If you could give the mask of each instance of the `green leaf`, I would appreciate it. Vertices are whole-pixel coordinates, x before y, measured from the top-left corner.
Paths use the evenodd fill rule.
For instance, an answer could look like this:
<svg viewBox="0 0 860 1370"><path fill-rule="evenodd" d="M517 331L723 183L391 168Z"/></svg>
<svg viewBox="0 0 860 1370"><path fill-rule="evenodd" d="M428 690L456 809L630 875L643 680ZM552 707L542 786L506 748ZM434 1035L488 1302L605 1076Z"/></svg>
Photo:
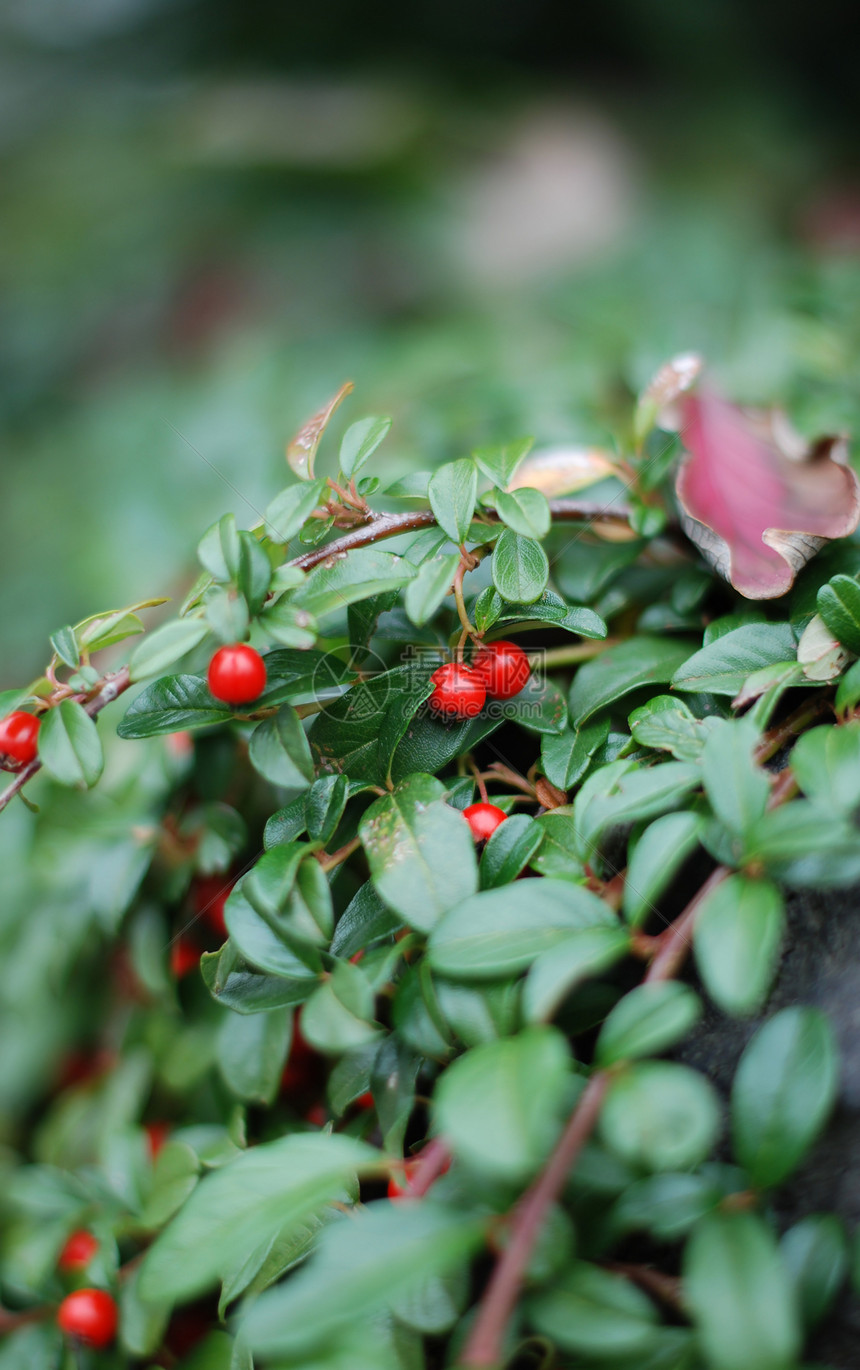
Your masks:
<svg viewBox="0 0 860 1370"><path fill-rule="evenodd" d="M579 782L583 778L596 751L607 740L610 724L607 718L573 730L568 728L558 735L543 735L541 743L541 761L544 773L551 783L566 791Z"/></svg>
<svg viewBox="0 0 860 1370"><path fill-rule="evenodd" d="M331 945L332 954L347 959L377 939L391 934L402 926L402 918L387 907L376 892L371 881L361 886L339 919Z"/></svg>
<svg viewBox="0 0 860 1370"><path fill-rule="evenodd" d="M421 626L430 620L450 590L460 559L458 552L426 560L422 563L415 578L408 584L404 597L404 603L407 615L412 623Z"/></svg>
<svg viewBox="0 0 860 1370"><path fill-rule="evenodd" d="M583 864L579 856L578 836L569 805L540 815L534 820L543 833L543 842L531 862L532 868L543 876L554 877L579 883L586 880Z"/></svg>
<svg viewBox="0 0 860 1370"><path fill-rule="evenodd" d="M521 462L527 456L535 440L529 436L505 445L480 447L472 452L472 458L483 473L497 486L504 488L508 486Z"/></svg>
<svg viewBox="0 0 860 1370"><path fill-rule="evenodd" d="M246 1016L226 1014L219 1027L217 1042L217 1060L221 1075L230 1091L243 1101L270 1105L276 1097L291 1038L291 1014L273 1011Z"/></svg>
<svg viewBox="0 0 860 1370"><path fill-rule="evenodd" d="M343 815L349 793L349 782L344 775L328 775L316 780L306 794L304 802L304 810L308 833L312 841L318 841L325 847L334 835Z"/></svg>
<svg viewBox="0 0 860 1370"><path fill-rule="evenodd" d="M374 997L371 985L361 968L346 961L338 961L329 976L306 1003L302 1011L302 1031L308 1042L321 1052L335 1054L356 1049L378 1037L381 1029L373 1020Z"/></svg>
<svg viewBox="0 0 860 1370"><path fill-rule="evenodd" d="M474 512L477 494L477 472L474 462L467 457L444 464L433 473L428 486L428 495L431 508L438 524L455 543L462 544L467 537Z"/></svg>
<svg viewBox="0 0 860 1370"><path fill-rule="evenodd" d="M799 1309L805 1328L814 1328L829 1311L846 1280L849 1266L848 1244L843 1223L835 1214L812 1214L801 1220L785 1232L780 1242L780 1255L793 1286L795 1306Z"/></svg>
<svg viewBox="0 0 860 1370"><path fill-rule="evenodd" d="M355 1139L337 1134L292 1134L257 1146L205 1177L171 1223L159 1235L144 1257L140 1280L140 1295L150 1302L176 1304L209 1289L242 1252L251 1253L263 1242L301 1226L335 1200L342 1198L356 1171L368 1175L380 1173L385 1165L380 1153Z"/></svg>
<svg viewBox="0 0 860 1370"><path fill-rule="evenodd" d="M148 686L135 698L117 728L118 736L128 739L136 739L229 721L233 712L214 702L204 678L191 675L165 676Z"/></svg>
<svg viewBox="0 0 860 1370"><path fill-rule="evenodd" d="M501 636L504 628L510 624L540 625L544 623L582 637L602 639L607 636L607 625L601 617L589 608L568 604L552 591L546 590L540 598L533 603L519 606L505 603L494 587L488 587L475 602L476 625L484 632L479 621L478 607L485 594L493 595L491 624L498 622L499 626L492 637Z"/></svg>
<svg viewBox="0 0 860 1370"><path fill-rule="evenodd" d="M409 1119L415 1108L416 1082L423 1058L415 1053L392 1032L380 1044L372 1066L370 1081L384 1146L387 1150L400 1153Z"/></svg>
<svg viewBox="0 0 860 1370"><path fill-rule="evenodd" d="M516 603L529 604L540 598L546 588L549 574L549 565L547 557L540 543L532 538L522 536L506 528L499 537L494 548L492 563L493 583L503 599Z"/></svg>
<svg viewBox="0 0 860 1370"><path fill-rule="evenodd" d="M667 695L658 695L630 714L628 722L634 740L641 746L670 752L677 760L699 762L707 739L721 721L715 717L697 719L683 700Z"/></svg>
<svg viewBox="0 0 860 1370"><path fill-rule="evenodd" d="M54 779L64 785L90 788L99 780L104 767L104 758L101 741L94 721L78 702L65 700L44 712L38 737L38 754L43 766Z"/></svg>
<svg viewBox="0 0 860 1370"><path fill-rule="evenodd" d="M852 577L845 575L837 575L819 589L817 597L817 610L827 626L840 643L850 651L856 654L860 653L860 584Z"/></svg>
<svg viewBox="0 0 860 1370"><path fill-rule="evenodd" d="M473 841L467 824L459 813L444 803L445 787L434 777L417 773L396 787L394 791L376 801L363 816L359 832L377 892L407 923L427 933L447 911L476 891L478 880Z"/></svg>
<svg viewBox="0 0 860 1370"><path fill-rule="evenodd" d="M249 742L249 758L255 769L273 784L287 788L305 788L313 780L314 770L309 744L301 721L292 705L283 704L275 715L266 719L254 729Z"/></svg>
<svg viewBox="0 0 860 1370"><path fill-rule="evenodd" d="M548 1027L535 1027L521 1031L517 1036L475 1047L452 1063L439 1079L434 1098L437 1130L448 1139L455 1156L485 1175L521 1182L534 1173L546 1158L558 1134L567 1098L570 1063L568 1043L558 1030Z"/></svg>
<svg viewBox="0 0 860 1370"><path fill-rule="evenodd" d="M622 907L625 919L633 926L641 926L653 912L659 914L658 902L671 886L678 872L699 844L703 823L701 816L688 810L664 815L648 825L629 854L627 875L624 884Z"/></svg>
<svg viewBox="0 0 860 1370"><path fill-rule="evenodd" d="M292 595L292 604L318 618L356 602L406 584L415 576L416 568L402 556L386 552L371 546L357 549L329 564L324 561L309 572L305 581Z"/></svg>
<svg viewBox="0 0 860 1370"><path fill-rule="evenodd" d="M501 717L483 715L473 719L457 719L446 723L426 711L410 719L402 733L391 761L391 775L393 780L400 781L417 771L436 775L454 759L472 750L476 745L500 726ZM423 699L432 692L432 685L428 685Z"/></svg>
<svg viewBox="0 0 860 1370"><path fill-rule="evenodd" d="M698 997L688 986L672 981L641 985L628 992L612 1010L601 1029L596 1048L596 1061L603 1068L625 1061L660 1053L682 1039L701 1017L702 1005Z"/></svg>
<svg viewBox="0 0 860 1370"><path fill-rule="evenodd" d="M258 616L260 625L266 635L285 647L300 650L311 648L317 640L318 630L316 618L304 608L298 606L285 599L277 602Z"/></svg>
<svg viewBox="0 0 860 1370"><path fill-rule="evenodd" d="M575 676L569 700L571 715L577 728L598 712L635 690L669 681L690 652L686 644L668 639L637 636L609 649L593 660L580 667Z"/></svg>
<svg viewBox="0 0 860 1370"><path fill-rule="evenodd" d="M161 1228L180 1209L197 1185L200 1171L199 1157L190 1145L175 1138L169 1138L161 1149L155 1161L151 1187L141 1218L142 1225L149 1230Z"/></svg>
<svg viewBox="0 0 860 1370"><path fill-rule="evenodd" d="M178 618L172 623L163 623L162 627L156 627L155 633L148 633L131 654L128 670L132 681L139 681L147 675L158 675L191 651L210 633L210 625L202 618Z"/></svg>
<svg viewBox="0 0 860 1370"><path fill-rule="evenodd" d="M714 1090L704 1077L686 1066L660 1061L645 1061L629 1067L611 1081L600 1119L600 1132L607 1145L626 1162L655 1171L681 1169L695 1166L707 1157L717 1139L720 1128L720 1107Z"/></svg>
<svg viewBox="0 0 860 1370"><path fill-rule="evenodd" d="M528 538L543 539L549 531L551 520L550 508L547 499L539 490L524 486L508 493L498 488L493 493L493 499L497 513L504 524L514 532Z"/></svg>
<svg viewBox="0 0 860 1370"><path fill-rule="evenodd" d="M841 678L835 695L835 709L838 715L842 715L854 711L860 701L860 662L854 662Z"/></svg>
<svg viewBox="0 0 860 1370"><path fill-rule="evenodd" d="M770 784L767 774L753 761L753 750L758 734L746 721L720 720L711 731L702 753L702 772L705 791L715 814L730 831L743 835L763 816L770 794Z"/></svg>
<svg viewBox="0 0 860 1370"><path fill-rule="evenodd" d="M764 667L796 659L797 647L791 626L787 622L745 624L724 634L687 658L677 669L672 680L673 688L688 692L706 692L733 697L740 692L748 676Z"/></svg>
<svg viewBox="0 0 860 1370"><path fill-rule="evenodd" d="M289 486L279 492L268 505L265 514L265 531L275 543L285 544L297 534L314 509L320 504L327 483L321 479L311 482Z"/></svg>
<svg viewBox="0 0 860 1370"><path fill-rule="evenodd" d="M801 736L792 751L789 764L803 792L818 804L850 818L860 805L860 722L848 722L839 727L825 726L813 729Z"/></svg>
<svg viewBox="0 0 860 1370"><path fill-rule="evenodd" d="M295 1006L308 998L316 986L316 977L309 974L301 963L297 963L304 978L288 979L278 975L260 974L245 966L232 943L227 943L214 953L204 953L200 964L202 977L213 998L225 1007L238 1014L267 1013L280 1008Z"/></svg>
<svg viewBox="0 0 860 1370"><path fill-rule="evenodd" d="M235 575L235 579L238 590L243 595L252 614L256 614L262 607L268 592L272 576L272 565L266 552L255 535L249 531L243 529L239 534L239 555Z"/></svg>
<svg viewBox="0 0 860 1370"><path fill-rule="evenodd" d="M784 927L783 901L778 889L771 881L733 874L710 892L698 914L694 930L694 948L698 969L709 995L719 1007L732 1014L752 1013L764 1002L777 968Z"/></svg>
<svg viewBox="0 0 860 1370"><path fill-rule="evenodd" d="M329 1343L334 1334L370 1316L424 1283L427 1278L454 1268L482 1241L485 1220L426 1198L419 1204L392 1204L385 1200L372 1202L346 1220L333 1223L322 1229L317 1247L309 1262L283 1285L260 1296L243 1324L243 1333L255 1354L271 1358L288 1355L304 1367L313 1348Z"/></svg>
<svg viewBox="0 0 860 1370"><path fill-rule="evenodd" d="M495 979L504 978L526 968L544 951L568 939L573 932L598 925L617 926L615 915L595 894L562 880L533 878L476 894L454 908L437 923L430 935L428 950L431 965L441 973L457 978Z"/></svg>
<svg viewBox="0 0 860 1370"><path fill-rule="evenodd" d="M364 681L333 702L314 720L310 733L310 745L320 770L329 773L346 773L353 779L379 784L386 782L398 744L407 732L411 735L421 729L422 723L445 737L445 727L434 719L415 719L414 714L433 689L427 668L420 670L417 664L399 667ZM419 766L409 766L410 770L423 769Z"/></svg>
<svg viewBox="0 0 860 1370"><path fill-rule="evenodd" d="M636 1181L625 1188L612 1210L611 1220L613 1229L622 1233L646 1230L662 1241L676 1241L722 1201L723 1193L705 1174L680 1173L655 1174Z"/></svg>
<svg viewBox="0 0 860 1370"><path fill-rule="evenodd" d="M651 818L679 806L701 783L700 771L694 764L670 761L648 769L632 768L617 774L610 785L598 786L604 771L596 772L577 795L572 809L580 856L585 860L590 860L600 837L608 829L639 820Z"/></svg>
<svg viewBox="0 0 860 1370"><path fill-rule="evenodd" d="M790 1008L777 1013L755 1034L741 1057L733 1085L731 1101L734 1147L738 1161L748 1170L752 1183L758 1187L773 1187L783 1182L798 1166L823 1127L835 1102L838 1080L837 1051L830 1023L823 1014L812 1008Z"/></svg>
<svg viewBox="0 0 860 1370"><path fill-rule="evenodd" d="M133 1269L120 1285L119 1310L119 1329L122 1348L135 1359L147 1359L156 1353L163 1340L169 1316L169 1307L149 1304L140 1299L138 1288L139 1271Z"/></svg>
<svg viewBox="0 0 860 1370"><path fill-rule="evenodd" d="M542 953L533 963L526 978L523 990L522 1012L526 1021L535 1023L551 1019L563 1001L575 986L615 964L629 951L630 935L627 929L607 924L581 929L562 942Z"/></svg>
<svg viewBox="0 0 860 1370"><path fill-rule="evenodd" d="M429 483L433 473L425 470L411 472L405 476L396 480L384 490L384 494L388 497L427 500Z"/></svg>
<svg viewBox="0 0 860 1370"><path fill-rule="evenodd" d="M543 677L537 672L533 672L517 695L505 701L488 701L487 710L492 718L515 721L528 730L541 734L557 735L562 733L567 723L567 706L564 696L551 681Z"/></svg>
<svg viewBox="0 0 860 1370"><path fill-rule="evenodd" d="M768 812L746 835L744 861L761 863L773 878L790 885L828 888L854 884L860 877L860 832L852 822L813 802L798 799Z"/></svg>
<svg viewBox="0 0 860 1370"><path fill-rule="evenodd" d="M479 870L481 889L489 889L510 884L525 868L543 841L543 829L531 818L521 814L511 816L494 831L486 844L481 858Z"/></svg>
<svg viewBox="0 0 860 1370"><path fill-rule="evenodd" d="M602 1362L608 1357L637 1357L636 1366L645 1364L641 1359L655 1343L657 1314L652 1302L631 1282L587 1262L574 1262L555 1285L531 1298L529 1302L529 1316L537 1329L566 1350L582 1356L595 1356Z"/></svg>
<svg viewBox="0 0 860 1370"><path fill-rule="evenodd" d="M275 976L282 976L291 982L296 981L314 986L318 965L309 967L297 952L294 939L287 940L274 915L265 916L257 910L246 896L243 882L232 891L225 905L225 919L233 942L246 960L252 965ZM275 848L268 855L283 849ZM299 993L301 983L296 988Z"/></svg>
<svg viewBox="0 0 860 1370"><path fill-rule="evenodd" d="M351 478L362 468L386 437L391 427L392 421L390 417L377 417L371 416L355 422L346 430L341 443L339 459L340 468L346 478Z"/></svg>
<svg viewBox="0 0 860 1370"><path fill-rule="evenodd" d="M234 572L238 557L238 533L234 514L226 514L209 528L198 543L197 554L202 566L210 573L216 582L223 583L229 582Z"/></svg>
<svg viewBox="0 0 860 1370"><path fill-rule="evenodd" d="M77 669L80 664L80 653L74 630L69 625L53 633L50 638L51 645L57 657L66 665L73 669Z"/></svg>
<svg viewBox="0 0 860 1370"><path fill-rule="evenodd" d="M716 1370L789 1370L800 1348L800 1331L789 1279L772 1236L762 1219L749 1213L713 1213L704 1218L694 1231L684 1254L684 1288L709 1366Z"/></svg>

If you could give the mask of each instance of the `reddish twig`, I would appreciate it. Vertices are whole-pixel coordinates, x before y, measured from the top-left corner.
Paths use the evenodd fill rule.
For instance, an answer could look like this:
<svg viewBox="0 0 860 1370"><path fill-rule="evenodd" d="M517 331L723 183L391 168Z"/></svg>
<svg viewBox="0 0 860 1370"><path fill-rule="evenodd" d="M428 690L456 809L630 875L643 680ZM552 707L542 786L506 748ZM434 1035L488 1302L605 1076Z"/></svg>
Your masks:
<svg viewBox="0 0 860 1370"><path fill-rule="evenodd" d="M561 1193L569 1173L596 1124L610 1078L608 1072L600 1071L592 1076L577 1103L547 1165L514 1209L509 1239L494 1269L476 1316L460 1364L470 1367L490 1367L500 1364L505 1330L514 1307L545 1215Z"/></svg>
<svg viewBox="0 0 860 1370"><path fill-rule="evenodd" d="M682 966L691 947L694 924L702 905L710 894L726 879L730 872L727 867L720 866L712 873L676 920L660 935L658 949L645 976L645 982L652 983L672 979Z"/></svg>

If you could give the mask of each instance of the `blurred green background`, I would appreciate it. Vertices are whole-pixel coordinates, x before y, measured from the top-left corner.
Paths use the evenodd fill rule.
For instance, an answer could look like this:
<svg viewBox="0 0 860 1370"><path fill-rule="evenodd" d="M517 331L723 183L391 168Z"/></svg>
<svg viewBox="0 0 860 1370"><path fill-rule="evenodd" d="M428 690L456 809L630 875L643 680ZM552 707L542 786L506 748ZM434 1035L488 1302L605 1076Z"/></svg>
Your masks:
<svg viewBox="0 0 860 1370"><path fill-rule="evenodd" d="M738 0L615 0L589 7L536 0L361 6L349 1L245 6L216 0L8 0L0 15L0 376L0 688L23 682L44 666L50 630L133 598L182 592L201 530L228 508L247 526L285 481L283 446L301 421L348 377L358 392L338 417L338 430L366 411L394 414L386 461L392 474L528 431L540 442L617 440L634 390L675 349L701 348L735 398L784 402L804 430L858 428L860 186L856 164L858 105L850 6L827 0L814 9Z"/></svg>

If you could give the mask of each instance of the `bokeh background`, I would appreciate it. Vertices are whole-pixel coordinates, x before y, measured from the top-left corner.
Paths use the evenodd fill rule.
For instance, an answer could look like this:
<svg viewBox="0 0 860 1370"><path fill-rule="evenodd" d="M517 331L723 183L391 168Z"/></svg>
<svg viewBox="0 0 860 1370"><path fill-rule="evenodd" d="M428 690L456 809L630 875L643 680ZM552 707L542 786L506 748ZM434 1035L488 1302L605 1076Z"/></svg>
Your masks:
<svg viewBox="0 0 860 1370"><path fill-rule="evenodd" d="M392 475L526 432L540 440L616 441L635 390L654 366L678 348L703 350L724 386L739 400L784 402L804 431L860 428L860 181L857 177L860 96L851 5L829 0L810 8L767 0L607 0L596 6L549 0L435 0L435 4L172 0L7 0L0 14L0 688L22 683L45 665L48 633L65 623L138 597L182 592L201 530L228 508L247 526L284 482L283 445L301 421L348 377L358 390L336 427L370 411L396 419L385 460Z"/></svg>

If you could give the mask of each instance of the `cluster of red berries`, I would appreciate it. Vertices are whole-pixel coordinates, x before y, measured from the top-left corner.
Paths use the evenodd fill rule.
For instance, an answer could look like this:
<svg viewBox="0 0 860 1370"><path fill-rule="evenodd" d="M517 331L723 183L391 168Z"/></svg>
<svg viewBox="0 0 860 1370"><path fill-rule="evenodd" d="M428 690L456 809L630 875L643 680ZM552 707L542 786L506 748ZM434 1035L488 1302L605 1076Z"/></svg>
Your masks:
<svg viewBox="0 0 860 1370"><path fill-rule="evenodd" d="M15 711L0 720L0 757L10 760L21 765L28 765L36 758L40 720L36 715L23 711Z"/></svg>
<svg viewBox="0 0 860 1370"><path fill-rule="evenodd" d="M453 718L471 718L479 714L488 697L495 700L507 700L520 692L529 678L530 666L526 653L515 643L503 640L480 647L474 658L471 666L458 662L445 663L430 676L435 688L429 699L429 706L438 713Z"/></svg>
<svg viewBox="0 0 860 1370"><path fill-rule="evenodd" d="M220 648L213 656L209 664L207 680L210 693L217 699L232 706L248 704L259 698L265 688L267 676L265 663L261 655L248 644L238 643Z"/></svg>

